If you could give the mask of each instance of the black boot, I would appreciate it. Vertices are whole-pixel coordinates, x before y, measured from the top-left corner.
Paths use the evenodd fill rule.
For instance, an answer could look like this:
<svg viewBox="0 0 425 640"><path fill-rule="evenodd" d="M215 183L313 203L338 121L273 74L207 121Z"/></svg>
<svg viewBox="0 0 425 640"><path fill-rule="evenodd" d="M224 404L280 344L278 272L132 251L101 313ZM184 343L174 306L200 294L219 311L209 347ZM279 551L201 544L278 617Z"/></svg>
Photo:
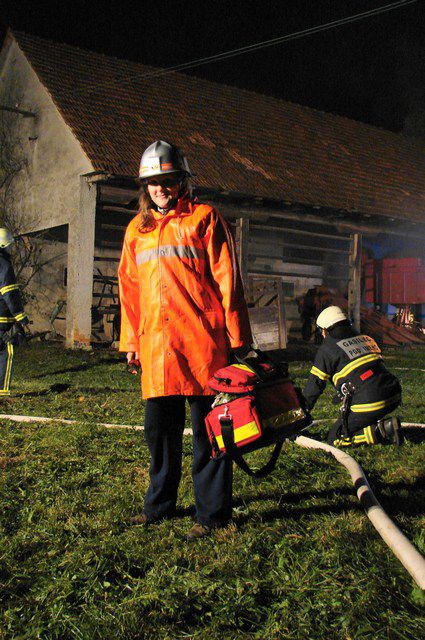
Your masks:
<svg viewBox="0 0 425 640"><path fill-rule="evenodd" d="M397 446L401 446L404 439L399 417L389 417L378 421L375 430L376 436L378 437L380 442L384 444L394 444Z"/></svg>

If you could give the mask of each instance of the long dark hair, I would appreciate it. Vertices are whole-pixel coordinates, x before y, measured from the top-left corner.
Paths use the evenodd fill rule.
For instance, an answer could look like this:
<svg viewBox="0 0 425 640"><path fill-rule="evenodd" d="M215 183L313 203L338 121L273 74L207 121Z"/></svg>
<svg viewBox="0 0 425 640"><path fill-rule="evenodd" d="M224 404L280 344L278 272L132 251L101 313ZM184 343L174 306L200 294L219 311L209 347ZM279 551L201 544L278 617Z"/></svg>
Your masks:
<svg viewBox="0 0 425 640"><path fill-rule="evenodd" d="M138 211L139 221L138 228L139 232L144 233L152 230L156 227L156 222L154 218L152 213L152 209L154 205L149 195L145 189L143 185L140 190L139 201L139 213Z"/></svg>

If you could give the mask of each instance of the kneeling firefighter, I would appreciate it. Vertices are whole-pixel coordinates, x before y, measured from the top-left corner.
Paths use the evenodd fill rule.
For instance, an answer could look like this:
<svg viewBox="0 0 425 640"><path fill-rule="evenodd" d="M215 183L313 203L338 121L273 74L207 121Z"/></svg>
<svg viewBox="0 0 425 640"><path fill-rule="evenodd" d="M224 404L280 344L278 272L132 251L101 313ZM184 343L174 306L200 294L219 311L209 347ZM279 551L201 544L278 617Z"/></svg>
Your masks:
<svg viewBox="0 0 425 640"><path fill-rule="evenodd" d="M14 240L12 233L6 228L0 228L0 398L9 397L14 354L14 347L25 341L26 330L29 320L24 310L22 298L19 286L16 281L14 270L11 261L11 251Z"/></svg>
<svg viewBox="0 0 425 640"><path fill-rule="evenodd" d="M395 417L383 418L401 403L401 388L398 379L385 368L379 347L370 336L360 335L354 331L347 317L338 306L330 306L321 312L317 319L317 325L321 329L324 340L317 352L304 392L307 405L310 411L324 390L328 379L332 382L342 403L341 408L341 416L329 431L327 443L337 446L350 446L360 444L371 445L389 443L400 445L402 441L402 435L399 419Z"/></svg>

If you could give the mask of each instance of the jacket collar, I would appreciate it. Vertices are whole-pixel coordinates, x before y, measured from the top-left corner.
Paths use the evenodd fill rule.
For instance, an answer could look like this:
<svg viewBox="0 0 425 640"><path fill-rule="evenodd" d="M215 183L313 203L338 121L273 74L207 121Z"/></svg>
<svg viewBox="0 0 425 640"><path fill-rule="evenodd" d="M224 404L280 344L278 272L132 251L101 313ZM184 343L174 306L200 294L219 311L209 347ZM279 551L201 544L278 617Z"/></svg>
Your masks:
<svg viewBox="0 0 425 640"><path fill-rule="evenodd" d="M182 197L178 199L176 209L171 209L164 214L161 213L155 209L151 209L154 219L158 221L162 220L167 217L176 216L185 216L193 214L193 205L190 199L188 191Z"/></svg>

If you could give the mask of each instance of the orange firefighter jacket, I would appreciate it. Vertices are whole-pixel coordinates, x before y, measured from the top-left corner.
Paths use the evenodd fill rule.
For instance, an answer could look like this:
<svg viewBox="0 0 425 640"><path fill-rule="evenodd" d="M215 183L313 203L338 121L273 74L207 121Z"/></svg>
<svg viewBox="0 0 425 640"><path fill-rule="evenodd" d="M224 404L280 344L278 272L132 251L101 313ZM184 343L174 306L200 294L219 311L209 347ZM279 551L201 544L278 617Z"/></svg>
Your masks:
<svg viewBox="0 0 425 640"><path fill-rule="evenodd" d="M178 201L177 208L164 215L152 210L156 223L155 229L147 232L139 232L140 215L135 216L127 228L118 272L121 307L120 351L138 351L142 366L142 397L146 398L170 395L212 395L207 382L217 369L227 365L229 349L251 344L252 337L241 281L237 266L233 240L222 217L210 205L195 203L186 198Z"/></svg>

